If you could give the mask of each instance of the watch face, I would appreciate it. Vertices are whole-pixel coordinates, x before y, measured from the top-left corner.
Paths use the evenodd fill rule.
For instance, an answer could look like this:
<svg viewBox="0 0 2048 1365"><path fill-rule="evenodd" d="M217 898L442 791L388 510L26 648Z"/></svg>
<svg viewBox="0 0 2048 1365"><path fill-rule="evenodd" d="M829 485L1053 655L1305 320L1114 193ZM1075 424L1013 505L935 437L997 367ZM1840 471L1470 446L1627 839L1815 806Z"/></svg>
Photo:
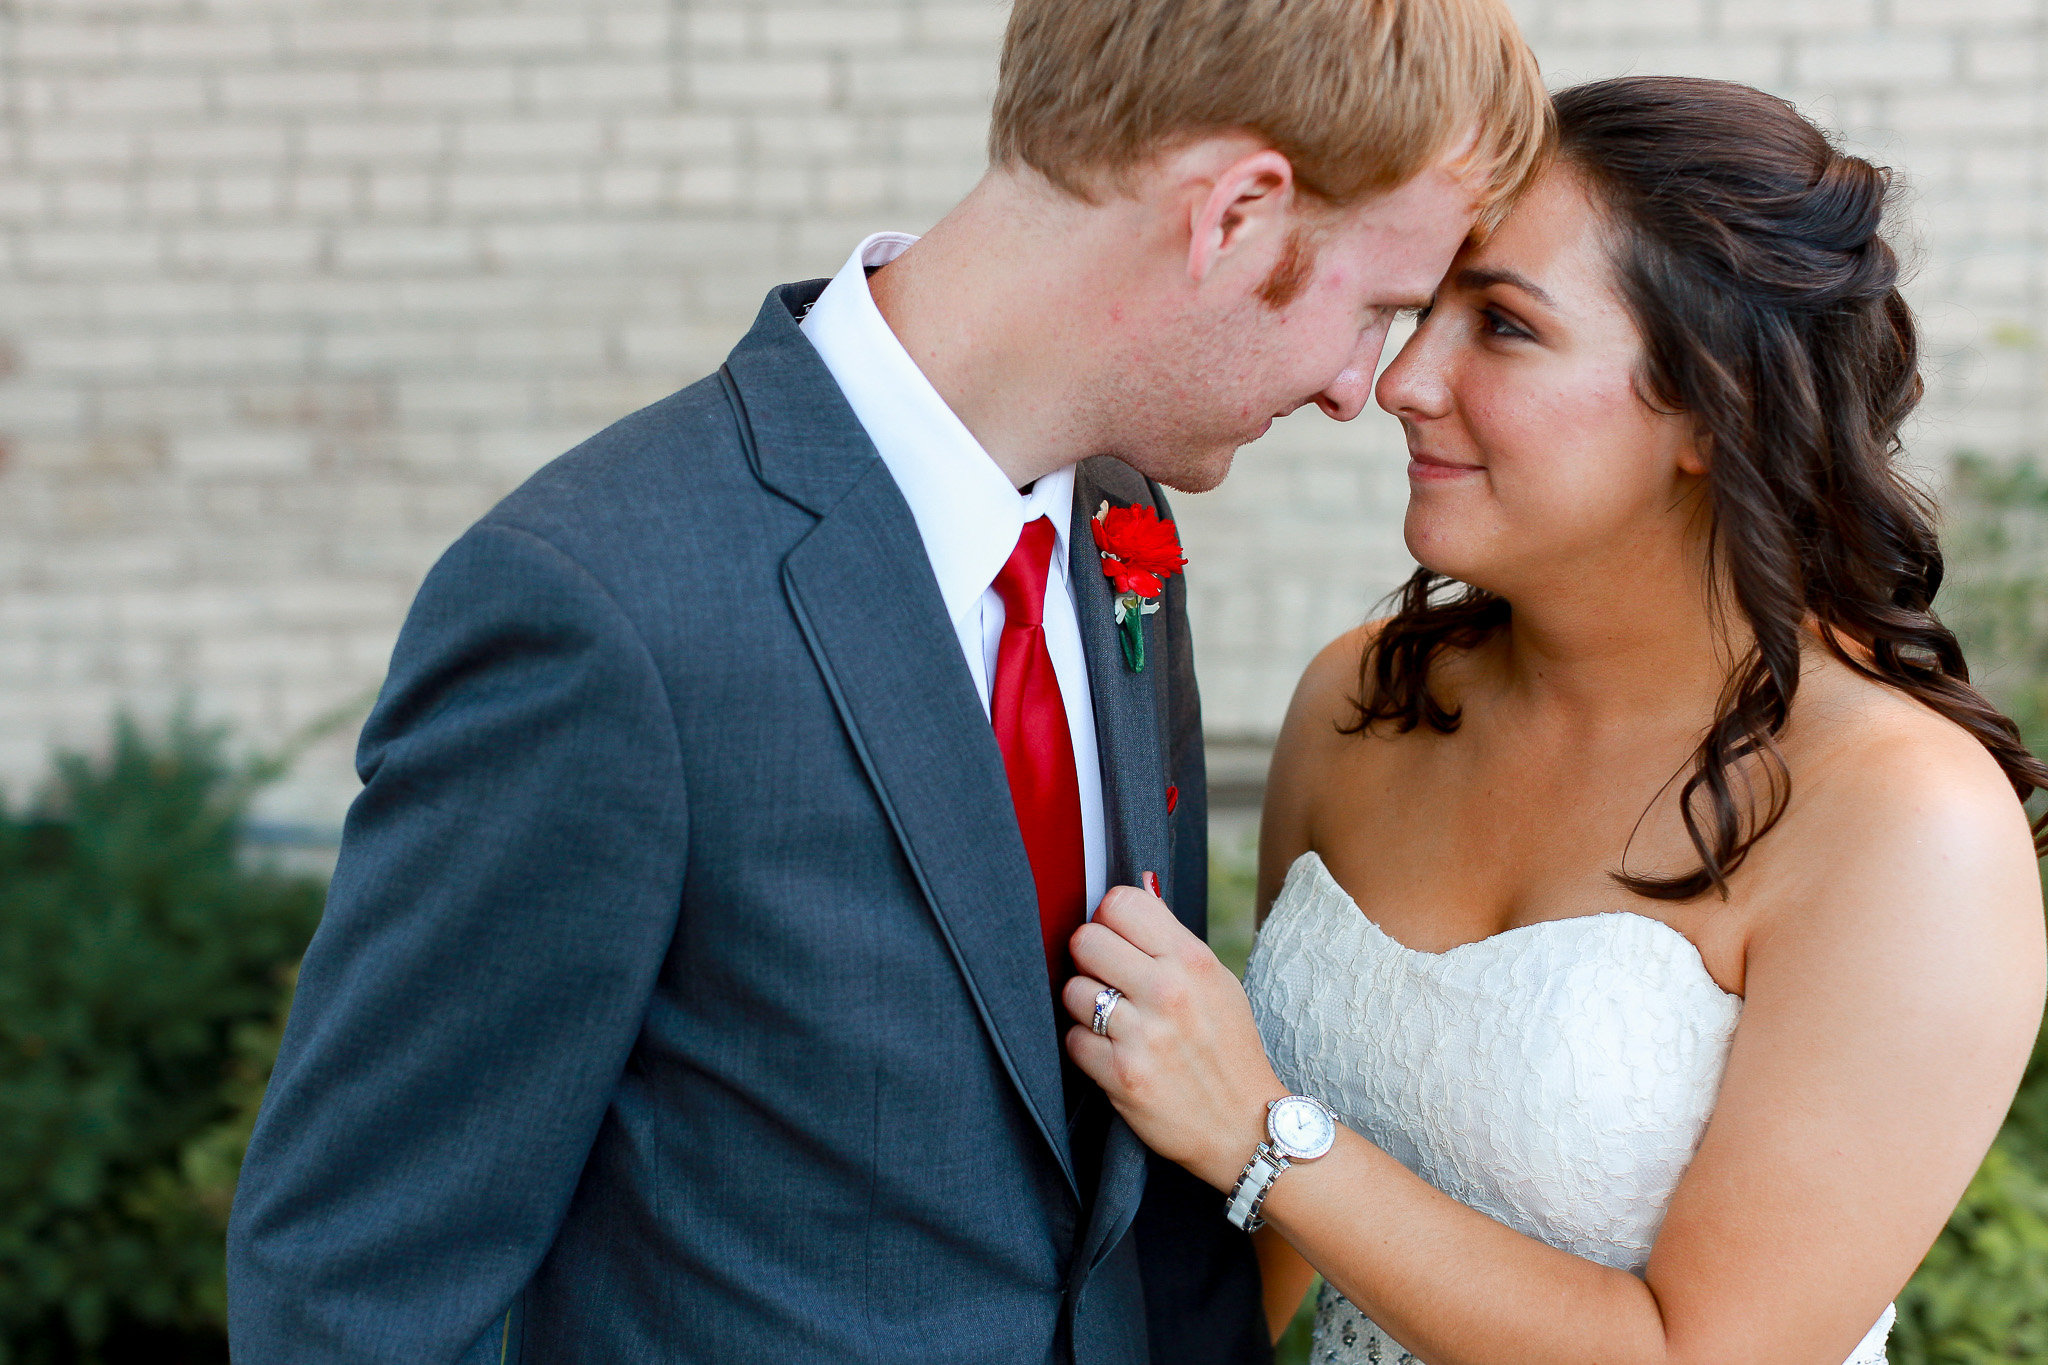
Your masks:
<svg viewBox="0 0 2048 1365"><path fill-rule="evenodd" d="M1313 1159L1326 1153L1334 1143L1335 1123L1333 1116L1319 1103L1301 1096L1290 1096L1274 1103L1269 1112L1268 1132L1275 1144L1290 1158L1301 1160Z"/></svg>

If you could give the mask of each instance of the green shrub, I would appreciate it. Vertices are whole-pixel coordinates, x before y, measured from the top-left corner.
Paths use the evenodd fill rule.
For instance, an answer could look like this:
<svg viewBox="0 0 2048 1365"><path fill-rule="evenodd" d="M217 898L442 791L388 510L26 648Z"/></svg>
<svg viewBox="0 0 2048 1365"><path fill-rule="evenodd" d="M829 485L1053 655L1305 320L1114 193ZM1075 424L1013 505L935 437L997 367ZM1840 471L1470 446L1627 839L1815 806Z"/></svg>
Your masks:
<svg viewBox="0 0 2048 1365"><path fill-rule="evenodd" d="M1310 1288L1289 1326L1275 1345L1275 1365L1309 1365L1313 1344L1313 1333L1316 1305L1321 1283L1319 1278Z"/></svg>
<svg viewBox="0 0 2048 1365"><path fill-rule="evenodd" d="M1243 977L1256 935L1254 920L1257 874L1256 846L1249 838L1228 842L1212 837L1208 894L1209 916L1209 943L1218 956L1237 976Z"/></svg>
<svg viewBox="0 0 2048 1365"><path fill-rule="evenodd" d="M2032 461L1998 466L1975 456L1963 455L1956 460L1948 497L1949 519L1942 539L1951 572L1936 605L1964 643L1974 679L2013 717L2036 755L2048 750L2048 625L2048 476Z"/></svg>
<svg viewBox="0 0 2048 1365"><path fill-rule="evenodd" d="M1949 1223L1899 1302L1900 1315L1891 1346L1894 1364L1959 1365L2048 1361L2048 1180L2007 1133L1995 1144Z"/></svg>
<svg viewBox="0 0 2048 1365"><path fill-rule="evenodd" d="M288 974L316 923L323 893L317 881L250 868L238 854L246 800L262 771L225 762L220 735L179 721L157 739L122 721L104 760L65 754L36 814L0 811L0 1133L0 1364L17 1365L224 1359L223 1233L235 1174L273 1052Z"/></svg>

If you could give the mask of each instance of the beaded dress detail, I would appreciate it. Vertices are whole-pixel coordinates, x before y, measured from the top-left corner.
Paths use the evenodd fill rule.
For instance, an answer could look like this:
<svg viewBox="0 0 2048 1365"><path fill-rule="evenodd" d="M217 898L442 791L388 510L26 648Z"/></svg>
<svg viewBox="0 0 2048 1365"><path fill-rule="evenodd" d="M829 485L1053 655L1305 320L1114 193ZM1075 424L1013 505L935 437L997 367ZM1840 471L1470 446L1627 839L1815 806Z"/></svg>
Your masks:
<svg viewBox="0 0 2048 1365"><path fill-rule="evenodd" d="M1526 1235L1595 1261L1642 1275L1672 1194L1696 1149L1714 1105L1743 1002L1719 988L1688 938L1662 922L1626 911L1531 924L1437 954L1408 948L1378 929L1310 851L1295 862L1256 943L1244 981L1269 1056L1283 1084L1330 1104L1344 1124L1374 1142L1435 1187ZM1416 1359L1326 1284L1319 1298L1312 1360L1318 1365L1413 1365ZM1894 1311L1889 1308L1844 1365L1882 1365Z"/></svg>

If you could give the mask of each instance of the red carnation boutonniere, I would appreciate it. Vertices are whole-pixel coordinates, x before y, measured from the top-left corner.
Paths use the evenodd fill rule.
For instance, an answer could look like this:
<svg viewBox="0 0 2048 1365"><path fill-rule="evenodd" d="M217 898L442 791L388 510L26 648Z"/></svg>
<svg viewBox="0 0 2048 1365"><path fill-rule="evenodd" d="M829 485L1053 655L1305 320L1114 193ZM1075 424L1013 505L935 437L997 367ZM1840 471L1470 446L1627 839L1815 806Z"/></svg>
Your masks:
<svg viewBox="0 0 2048 1365"><path fill-rule="evenodd" d="M1173 522L1161 520L1150 506L1111 507L1105 500L1089 524L1101 556L1104 575L1109 578L1117 595L1115 613L1125 661L1132 671L1142 671L1145 665L1145 637L1142 617L1158 612L1166 579L1180 573L1186 561Z"/></svg>

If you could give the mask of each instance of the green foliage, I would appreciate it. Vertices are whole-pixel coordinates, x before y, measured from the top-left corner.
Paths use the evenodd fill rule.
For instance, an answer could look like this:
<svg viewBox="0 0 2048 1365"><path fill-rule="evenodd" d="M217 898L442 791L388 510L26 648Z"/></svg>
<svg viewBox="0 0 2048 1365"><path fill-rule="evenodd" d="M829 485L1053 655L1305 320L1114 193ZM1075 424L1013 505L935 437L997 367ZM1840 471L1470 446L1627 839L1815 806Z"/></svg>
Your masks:
<svg viewBox="0 0 2048 1365"><path fill-rule="evenodd" d="M1313 1330L1316 1302L1321 1283L1319 1278L1312 1285L1288 1327L1275 1346L1275 1365L1309 1365L1313 1341Z"/></svg>
<svg viewBox="0 0 2048 1365"><path fill-rule="evenodd" d="M1233 838L1212 831L1209 886L1209 942L1216 955L1242 979L1255 938L1256 853L1255 840L1248 836Z"/></svg>
<svg viewBox="0 0 2048 1365"><path fill-rule="evenodd" d="M221 735L177 721L158 739L123 721L104 760L65 754L37 814L0 811L0 1133L0 1365L90 1365L99 1361L224 1359L223 1233L236 1170L275 1047L287 977L316 923L323 894L318 882L249 868L238 854L247 796L268 770L231 767L222 756Z"/></svg>
<svg viewBox="0 0 2048 1365"><path fill-rule="evenodd" d="M1899 1322L1892 1339L1891 1356L1896 1365L1989 1365L1995 1362L2037 1362L2048 1360L2048 1179L2040 1172L2040 1150L2026 1151L2009 1131L1995 1144L1951 1220L1901 1299Z"/></svg>
<svg viewBox="0 0 2048 1365"><path fill-rule="evenodd" d="M1963 641L1975 680L2013 717L2037 755L2048 745L2048 476L2033 461L1998 466L1968 454L1957 459L1949 492L1950 517L1942 538L1951 573L1936 606Z"/></svg>

